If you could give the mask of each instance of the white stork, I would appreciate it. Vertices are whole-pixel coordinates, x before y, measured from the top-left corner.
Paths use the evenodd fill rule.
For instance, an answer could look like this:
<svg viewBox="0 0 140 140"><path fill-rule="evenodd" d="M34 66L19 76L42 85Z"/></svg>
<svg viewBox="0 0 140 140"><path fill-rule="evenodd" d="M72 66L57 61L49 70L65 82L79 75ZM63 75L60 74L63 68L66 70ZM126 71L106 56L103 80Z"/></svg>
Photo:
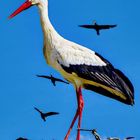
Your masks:
<svg viewBox="0 0 140 140"><path fill-rule="evenodd" d="M15 16L19 13L28 8L34 5L38 6L40 14L41 22L42 27L44 35L44 48L43 50L44 54L47 64L51 66L62 74L63 77L73 84L76 90L77 99L78 107L75 115L68 131L64 139L64 140L68 140L69 135L72 128L77 118L78 118L78 129L77 136L76 140L80 140L80 133L79 128L80 130L81 124L82 112L84 104L81 89L83 88L94 91L101 94L109 97L129 105L133 105L134 103L134 90L132 85L128 78L120 71L119 70L114 68L108 61L98 54L91 50L87 48L65 39L56 32L49 19L48 14L48 0L27 0L24 4L19 7L9 18L11 18Z"/></svg>

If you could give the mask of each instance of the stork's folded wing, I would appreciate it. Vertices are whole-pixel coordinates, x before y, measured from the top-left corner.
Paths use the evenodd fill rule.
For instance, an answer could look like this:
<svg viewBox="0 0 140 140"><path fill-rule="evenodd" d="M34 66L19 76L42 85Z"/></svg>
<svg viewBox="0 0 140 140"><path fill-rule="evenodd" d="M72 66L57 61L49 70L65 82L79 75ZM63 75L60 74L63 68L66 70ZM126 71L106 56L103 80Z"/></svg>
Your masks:
<svg viewBox="0 0 140 140"><path fill-rule="evenodd" d="M120 70L116 69L105 59L98 54L96 52L95 56L96 54L105 64L106 62L106 66L98 66L93 64L89 65L83 64L69 64L69 66L66 66L62 64L61 65L64 70L69 73L75 73L79 79L80 78L82 80L84 87L84 88L95 91L96 92L109 97L115 99L124 103L127 104L133 105L134 103L134 90L133 86L130 81Z"/></svg>

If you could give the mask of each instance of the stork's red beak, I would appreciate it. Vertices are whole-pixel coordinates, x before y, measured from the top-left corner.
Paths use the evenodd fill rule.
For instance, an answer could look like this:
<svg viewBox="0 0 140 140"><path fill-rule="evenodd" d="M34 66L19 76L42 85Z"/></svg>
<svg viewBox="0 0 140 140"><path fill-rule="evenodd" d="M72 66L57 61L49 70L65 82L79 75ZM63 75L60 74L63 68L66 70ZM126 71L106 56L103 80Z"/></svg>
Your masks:
<svg viewBox="0 0 140 140"><path fill-rule="evenodd" d="M32 5L31 1L27 0L26 2L21 5L18 9L9 16L9 18L12 18L24 10L25 10L31 7Z"/></svg>

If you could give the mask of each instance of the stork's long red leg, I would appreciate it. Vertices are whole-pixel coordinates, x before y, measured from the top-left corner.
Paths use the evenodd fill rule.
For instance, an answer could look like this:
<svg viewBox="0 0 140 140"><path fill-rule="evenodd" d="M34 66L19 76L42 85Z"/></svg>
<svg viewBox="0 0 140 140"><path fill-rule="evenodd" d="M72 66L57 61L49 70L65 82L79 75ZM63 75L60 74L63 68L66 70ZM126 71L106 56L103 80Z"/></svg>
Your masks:
<svg viewBox="0 0 140 140"><path fill-rule="evenodd" d="M68 131L66 136L65 136L64 140L68 140L69 134L70 136L70 131L71 131L76 120L79 115L78 126L79 129L81 125L82 112L84 104L82 96L81 87L79 88L77 88L76 91L77 98L78 108L75 115L73 120ZM77 136L76 140L80 140L80 131L78 130Z"/></svg>
<svg viewBox="0 0 140 140"><path fill-rule="evenodd" d="M78 94L77 98L78 96L78 107L79 113L78 126L78 131L76 140L80 140L80 130L79 130L81 126L82 113L84 105L83 96L82 98L81 86L77 91L77 96Z"/></svg>

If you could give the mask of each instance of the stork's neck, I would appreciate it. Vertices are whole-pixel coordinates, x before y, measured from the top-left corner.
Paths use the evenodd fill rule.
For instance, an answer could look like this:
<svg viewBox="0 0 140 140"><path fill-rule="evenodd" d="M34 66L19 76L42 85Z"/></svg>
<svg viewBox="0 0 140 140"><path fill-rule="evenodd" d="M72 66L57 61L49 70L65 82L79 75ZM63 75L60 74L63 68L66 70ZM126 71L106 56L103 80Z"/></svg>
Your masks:
<svg viewBox="0 0 140 140"><path fill-rule="evenodd" d="M62 38L56 31L52 25L49 19L48 12L48 4L44 4L46 3L42 4L38 6L40 11L40 15L42 28L44 36L44 42L47 46L52 47L55 45L53 44L51 44L56 42L60 39L62 39Z"/></svg>

